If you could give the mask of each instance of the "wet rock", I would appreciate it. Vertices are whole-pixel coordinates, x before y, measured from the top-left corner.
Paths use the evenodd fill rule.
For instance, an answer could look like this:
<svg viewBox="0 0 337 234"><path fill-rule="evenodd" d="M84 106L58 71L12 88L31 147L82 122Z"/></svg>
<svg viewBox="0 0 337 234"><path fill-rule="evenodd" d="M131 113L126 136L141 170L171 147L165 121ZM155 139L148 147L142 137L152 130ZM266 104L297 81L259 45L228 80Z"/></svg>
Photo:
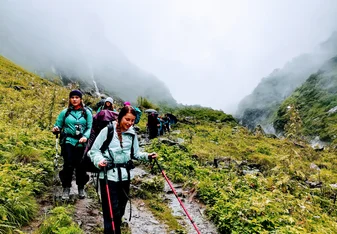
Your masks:
<svg viewBox="0 0 337 234"><path fill-rule="evenodd" d="M150 220L151 223L155 224L159 224L159 222L155 220Z"/></svg>
<svg viewBox="0 0 337 234"><path fill-rule="evenodd" d="M190 157L192 157L192 159L198 160L199 158L199 156L195 154L194 154Z"/></svg>
<svg viewBox="0 0 337 234"><path fill-rule="evenodd" d="M160 142L170 146L176 145L181 149L185 151L187 151L186 147L182 145L178 142L173 141L166 138L159 138Z"/></svg>
<svg viewBox="0 0 337 234"><path fill-rule="evenodd" d="M184 139L180 138L177 138L178 145L179 144L180 144L184 143Z"/></svg>
<svg viewBox="0 0 337 234"><path fill-rule="evenodd" d="M231 158L227 157L222 157L218 158L214 158L213 165L214 163L215 168L218 168L220 164L220 162L223 162L227 165L229 165L231 161Z"/></svg>
<svg viewBox="0 0 337 234"><path fill-rule="evenodd" d="M310 188L321 188L323 184L320 180L320 182L315 181L317 182L308 181L304 182L308 185L309 185Z"/></svg>
<svg viewBox="0 0 337 234"><path fill-rule="evenodd" d="M13 86L13 89L19 91L25 90L26 89L22 86L18 86L17 85Z"/></svg>

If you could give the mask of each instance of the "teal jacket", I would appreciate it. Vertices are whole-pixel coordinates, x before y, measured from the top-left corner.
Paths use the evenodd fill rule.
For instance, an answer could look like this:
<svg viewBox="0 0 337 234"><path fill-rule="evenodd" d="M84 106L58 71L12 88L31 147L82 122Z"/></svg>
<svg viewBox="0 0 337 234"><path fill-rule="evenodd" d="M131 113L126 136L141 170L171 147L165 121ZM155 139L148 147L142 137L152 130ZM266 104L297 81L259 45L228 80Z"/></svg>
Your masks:
<svg viewBox="0 0 337 234"><path fill-rule="evenodd" d="M114 130L114 135L110 143L107 151L102 154L100 150L103 143L107 139L108 127L103 128L97 137L91 149L88 153L89 156L96 167L99 168L98 163L104 158L108 163L112 161L108 151L109 150L111 155L113 158L114 163L127 163L131 158L131 151L132 139L134 135L134 142L133 146L134 150L134 157L137 159L148 160L148 153L139 151L139 145L138 141L137 136L133 127L130 127L126 132L122 133L123 148L121 148L119 139L117 134L116 127L116 121L113 122ZM118 173L116 169L114 170L112 169L107 171L108 180L114 181L118 182ZM125 168L121 168L122 176L122 180L124 181L128 179L127 172ZM104 180L104 175L101 171L99 178ZM132 170L131 173L131 178L133 178Z"/></svg>
<svg viewBox="0 0 337 234"><path fill-rule="evenodd" d="M80 131L82 135L88 139L89 139L92 126L93 119L91 111L89 109L85 109L86 113L86 119L83 113L82 109L78 110L76 110L72 109L67 117L65 119L65 115L68 109L66 108L67 109L62 110L58 117L54 126L56 126L60 129L63 129L63 132L68 135L67 136L65 140L65 143L69 143L74 146L78 143L79 139L75 137L76 135L76 125L80 125L81 126ZM83 147L83 144L78 144L78 147ZM74 138L70 136L73 134Z"/></svg>

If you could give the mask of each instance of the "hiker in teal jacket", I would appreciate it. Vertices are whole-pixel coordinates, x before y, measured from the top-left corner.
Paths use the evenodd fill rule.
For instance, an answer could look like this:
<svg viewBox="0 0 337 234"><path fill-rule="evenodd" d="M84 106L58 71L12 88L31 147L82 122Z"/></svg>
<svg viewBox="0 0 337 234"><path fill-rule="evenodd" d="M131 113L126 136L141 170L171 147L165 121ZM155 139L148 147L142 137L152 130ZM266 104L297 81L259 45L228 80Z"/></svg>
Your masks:
<svg viewBox="0 0 337 234"><path fill-rule="evenodd" d="M61 138L62 154L64 161L63 168L60 172L60 178L62 183L63 191L62 199L69 199L72 177L75 168L76 170L76 182L78 189L79 198L83 199L85 197L84 192L84 186L87 182L89 178L84 169L80 165L81 160L84 152L86 140L89 139L92 125L92 115L90 110L83 107L82 94L79 90L72 90L69 95L69 104L67 109L62 110L57 119L53 129L54 134L61 132Z"/></svg>
<svg viewBox="0 0 337 234"><path fill-rule="evenodd" d="M133 169L132 158L143 160L147 160L158 157L156 153L150 153L140 152L137 136L134 130L133 126L136 116L135 110L130 106L124 106L119 113L118 120L113 122L113 137L106 151L102 153L100 149L107 138L108 134L108 127L101 130L88 154L96 167L101 168L107 167L107 175L110 198L113 214L113 220L115 228L115 234L119 234L120 232L121 219L124 214L130 187L130 179L132 179L131 169ZM112 233L112 220L110 214L107 191L103 172L101 172L99 176L100 180L104 223L104 233Z"/></svg>

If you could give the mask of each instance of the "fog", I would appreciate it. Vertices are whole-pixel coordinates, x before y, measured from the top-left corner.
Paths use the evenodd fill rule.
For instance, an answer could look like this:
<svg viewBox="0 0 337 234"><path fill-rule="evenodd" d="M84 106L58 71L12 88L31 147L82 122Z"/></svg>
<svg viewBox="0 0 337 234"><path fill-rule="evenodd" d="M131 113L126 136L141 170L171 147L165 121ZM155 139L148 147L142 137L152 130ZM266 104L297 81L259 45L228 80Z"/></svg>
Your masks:
<svg viewBox="0 0 337 234"><path fill-rule="evenodd" d="M316 1L312 0L273 0L238 1L156 0L111 0L102 1L82 0L70 1L62 0L54 1L34 0L28 1L2 0L0 7L0 19L2 23L0 30L0 39L14 40L1 34L4 27L18 33L15 40L24 41L24 35L39 35L34 44L27 42L27 51L42 47L44 51L63 61L66 56L68 64L77 64L77 60L83 60L84 57L72 56L74 50L81 51L92 51L88 46L92 42L96 49L101 44L92 38L103 37L116 47L116 53L121 53L115 59L116 66L123 66L124 62L129 61L145 71L154 75L166 84L177 101L184 104L200 104L233 113L241 99L252 92L262 78L267 76L276 68L281 68L294 57L314 50L319 44L327 39L337 28L337 1L333 0ZM99 63L104 59L99 52L94 53L90 52L85 56L91 56L90 60ZM44 42L52 40L59 46L51 48ZM117 62L122 56L124 61ZM97 51L105 51L103 47Z"/></svg>

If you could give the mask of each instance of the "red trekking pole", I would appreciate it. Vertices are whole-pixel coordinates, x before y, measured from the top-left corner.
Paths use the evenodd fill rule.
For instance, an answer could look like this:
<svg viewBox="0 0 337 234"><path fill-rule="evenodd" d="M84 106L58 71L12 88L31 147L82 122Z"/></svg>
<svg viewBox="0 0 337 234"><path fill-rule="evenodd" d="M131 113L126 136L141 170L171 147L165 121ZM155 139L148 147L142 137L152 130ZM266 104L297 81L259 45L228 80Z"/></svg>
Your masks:
<svg viewBox="0 0 337 234"><path fill-rule="evenodd" d="M158 162L156 158L154 158L155 162L158 166L161 172L171 189L178 200L185 213L191 222L198 234L201 234L196 225L187 211L184 205L178 196L173 186L172 185L172 184L166 175L164 171Z"/></svg>
<svg viewBox="0 0 337 234"><path fill-rule="evenodd" d="M104 177L106 185L106 189L108 201L110 213L110 215L112 222L112 226L113 234L115 234L115 228L113 215L113 211L111 203L110 194L108 183L107 175L107 171L106 166L102 168L104 168Z"/></svg>

